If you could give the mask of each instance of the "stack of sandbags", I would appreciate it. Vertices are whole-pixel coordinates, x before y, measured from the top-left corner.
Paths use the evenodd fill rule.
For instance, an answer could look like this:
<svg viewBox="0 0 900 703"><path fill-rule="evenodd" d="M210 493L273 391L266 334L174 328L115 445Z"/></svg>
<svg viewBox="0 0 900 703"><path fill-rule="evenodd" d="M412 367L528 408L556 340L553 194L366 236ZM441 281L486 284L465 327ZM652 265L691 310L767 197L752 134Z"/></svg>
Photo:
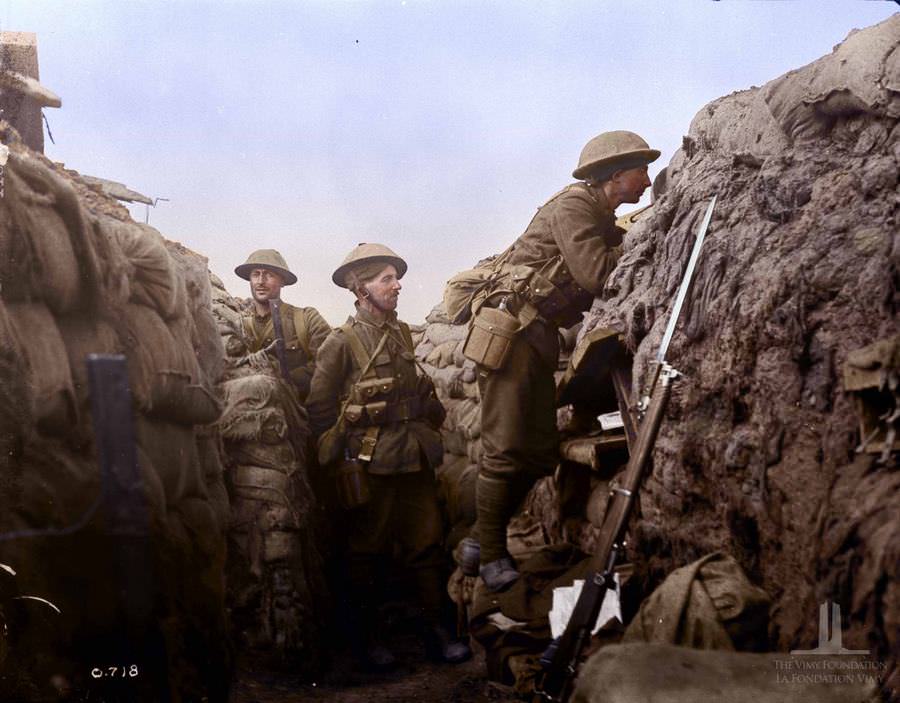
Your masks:
<svg viewBox="0 0 900 703"><path fill-rule="evenodd" d="M708 201L718 193L716 209L667 358L680 372L653 456L653 472L641 489L641 519L629 544L654 576L692 560L694 554L720 550L737 555L750 575L775 596L771 645L779 649L810 648L818 641L819 605L829 599L842 606L844 648L870 650L900 688L900 586L900 487L896 452L885 457L866 452L853 397L843 389L839 373L853 352L894 334L900 325L897 278L900 244L897 191L900 162L900 15L851 35L829 55L763 85L715 100L700 111L669 167L669 188L654 206L652 216L636 224L625 240L623 257L607 286L607 299L597 304L584 330L598 327L620 329L634 358L634 398L660 343L671 303Z"/></svg>
<svg viewBox="0 0 900 703"><path fill-rule="evenodd" d="M215 696L227 679L223 586L224 536L227 506L214 423L221 411L213 383L224 356L210 311L205 259L163 239L154 229L132 222L125 211L95 192L87 199L88 186L15 142L15 135L0 124L0 131L11 150L4 174L4 196L0 201L0 377L3 387L0 432L4 451L0 482L0 560L18 571L21 587L57 602L63 613L59 623L69 642L65 653L73 662L68 672L73 686L87 685L90 668L122 644L140 649L142 643L130 641L122 619L124 575L116 567L117 524L107 498L111 476L101 474L95 449L85 358L90 353L126 355L132 396L142 494L150 511L145 554L153 581L147 584L154 619L141 623L147 640L157 641L155 664L146 663L146 686L173 698Z"/></svg>
<svg viewBox="0 0 900 703"><path fill-rule="evenodd" d="M247 303L229 296L219 280L213 277L213 312L229 356L221 385L225 407L219 425L225 443L232 508L229 532L228 599L234 625L246 645L273 655L273 660L287 660L295 673L312 674L319 670L328 603L328 596L316 522L316 506L307 471L309 430L307 413L270 363L245 363L247 351L241 330L241 310Z"/></svg>
<svg viewBox="0 0 900 703"><path fill-rule="evenodd" d="M451 529L447 542L450 549L465 535L475 519L475 480L482 451L480 438L481 430L479 397L474 363L462 356L462 348L469 325L451 325L442 304L438 304L428 315L424 326L412 328L418 364L433 380L439 398L448 412L441 431L444 445L444 462L437 472L441 497Z"/></svg>

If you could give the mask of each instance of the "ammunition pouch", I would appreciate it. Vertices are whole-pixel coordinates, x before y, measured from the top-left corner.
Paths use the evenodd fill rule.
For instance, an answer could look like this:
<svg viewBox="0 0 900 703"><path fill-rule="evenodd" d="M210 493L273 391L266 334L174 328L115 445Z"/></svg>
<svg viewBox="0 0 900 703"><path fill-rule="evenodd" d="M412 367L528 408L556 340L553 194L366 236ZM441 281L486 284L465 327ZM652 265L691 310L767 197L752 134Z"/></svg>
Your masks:
<svg viewBox="0 0 900 703"><path fill-rule="evenodd" d="M454 324L460 324L477 315L487 300L501 293L512 293L532 306L541 317L560 326L569 326L572 306L584 292L573 279L561 254L550 259L532 264L508 264L497 262L490 266L464 271L448 281L444 293L445 308ZM523 320L522 328L528 323Z"/></svg>
<svg viewBox="0 0 900 703"><path fill-rule="evenodd" d="M348 404L345 410L344 417L348 424L354 426L380 426L393 423L419 419L425 414L427 399L413 396L393 401L378 401L363 405L353 404Z"/></svg>
<svg viewBox="0 0 900 703"><path fill-rule="evenodd" d="M565 326L574 302L583 292L572 277L561 255L559 255L539 264L528 265L504 266L508 274L507 286L524 301L532 306L538 315L558 326ZM528 323L523 319L523 327Z"/></svg>
<svg viewBox="0 0 900 703"><path fill-rule="evenodd" d="M394 377L386 377L380 378L376 377L365 380L361 380L354 384L350 393L350 403L360 405L366 405L374 398L378 396L388 396L394 389L396 384Z"/></svg>

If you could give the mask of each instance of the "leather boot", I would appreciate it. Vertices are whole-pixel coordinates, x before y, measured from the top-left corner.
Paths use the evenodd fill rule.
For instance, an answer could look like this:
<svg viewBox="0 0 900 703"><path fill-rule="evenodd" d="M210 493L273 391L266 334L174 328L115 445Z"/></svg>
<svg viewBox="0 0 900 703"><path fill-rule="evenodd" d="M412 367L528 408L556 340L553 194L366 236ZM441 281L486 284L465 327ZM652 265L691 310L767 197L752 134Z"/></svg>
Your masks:
<svg viewBox="0 0 900 703"><path fill-rule="evenodd" d="M453 637L442 625L429 625L423 634L423 639L427 656L434 661L453 664L463 663L472 657L472 652L466 639Z"/></svg>

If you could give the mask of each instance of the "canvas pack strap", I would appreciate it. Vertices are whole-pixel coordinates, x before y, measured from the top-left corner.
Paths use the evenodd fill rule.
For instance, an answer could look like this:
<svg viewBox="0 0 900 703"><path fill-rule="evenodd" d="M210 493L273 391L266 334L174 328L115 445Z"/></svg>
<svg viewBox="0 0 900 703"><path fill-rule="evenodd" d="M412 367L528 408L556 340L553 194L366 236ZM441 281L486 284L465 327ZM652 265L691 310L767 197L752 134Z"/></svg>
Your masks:
<svg viewBox="0 0 900 703"><path fill-rule="evenodd" d="M389 335L387 331L381 337L372 354L368 356L362 341L354 330L350 321L340 327L347 337L354 358L361 371L358 380L362 380L368 376L375 377L375 373L372 367L376 358L382 351L387 341ZM357 458L362 461L368 462L372 461L381 427L380 425L374 425L367 428L361 442L360 450ZM343 420L350 397L349 395L343 405L338 420L338 424Z"/></svg>

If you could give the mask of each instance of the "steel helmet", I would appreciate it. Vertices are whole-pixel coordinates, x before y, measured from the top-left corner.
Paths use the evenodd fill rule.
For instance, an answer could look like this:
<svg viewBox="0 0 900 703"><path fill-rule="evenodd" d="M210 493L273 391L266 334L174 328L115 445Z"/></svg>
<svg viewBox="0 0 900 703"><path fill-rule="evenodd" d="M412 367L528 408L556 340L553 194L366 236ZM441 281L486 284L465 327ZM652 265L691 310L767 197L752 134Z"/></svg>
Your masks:
<svg viewBox="0 0 900 703"><path fill-rule="evenodd" d="M650 148L646 141L638 135L629 131L619 130L602 133L589 141L582 150L577 167L572 174L574 178L583 180L601 171L611 174L616 171L646 165L656 160L662 152Z"/></svg>
<svg viewBox="0 0 900 703"><path fill-rule="evenodd" d="M373 243L361 243L345 257L342 263L333 273L332 279L335 284L344 288L350 288L347 282L347 275L357 268L368 264L381 263L394 266L397 272L397 277L402 278L406 272L408 267L405 261L389 248L381 244Z"/></svg>
<svg viewBox="0 0 900 703"><path fill-rule="evenodd" d="M240 265L235 268L235 274L244 279L249 281L252 270L260 268L269 269L281 275L284 280L284 285L291 285L297 282L297 276L290 271L286 262L282 255L277 250L271 249L263 249L252 252L246 262Z"/></svg>

